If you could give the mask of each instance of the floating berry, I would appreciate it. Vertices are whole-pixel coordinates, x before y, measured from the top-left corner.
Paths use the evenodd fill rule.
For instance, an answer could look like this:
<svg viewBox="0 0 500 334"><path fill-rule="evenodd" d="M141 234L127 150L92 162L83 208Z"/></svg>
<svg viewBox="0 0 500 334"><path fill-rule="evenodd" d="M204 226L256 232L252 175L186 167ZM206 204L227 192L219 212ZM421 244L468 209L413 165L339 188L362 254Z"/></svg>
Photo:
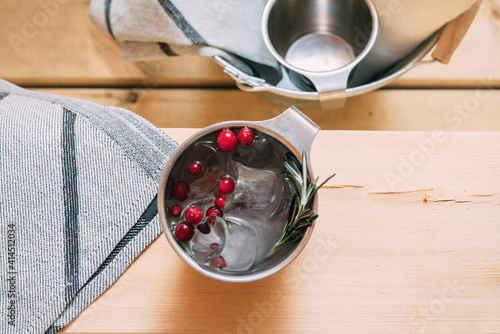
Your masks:
<svg viewBox="0 0 500 334"><path fill-rule="evenodd" d="M236 148L237 144L237 137L234 133L234 132L228 129L224 129L218 134L217 141L217 146L220 151L225 153L233 151Z"/></svg>
<svg viewBox="0 0 500 334"><path fill-rule="evenodd" d="M233 192L235 186L235 182L230 178L229 177L225 177L220 180L218 185L219 189L219 191L223 194L229 194Z"/></svg>
<svg viewBox="0 0 500 334"><path fill-rule="evenodd" d="M174 198L180 201L187 199L190 188L189 184L184 181L180 181L175 185L174 190Z"/></svg>
<svg viewBox="0 0 500 334"><path fill-rule="evenodd" d="M222 210L215 206L211 206L213 207L209 207L206 212L206 216L214 216L223 217L223 213Z"/></svg>
<svg viewBox="0 0 500 334"><path fill-rule="evenodd" d="M226 202L226 201L225 197L221 196L217 196L215 200L215 206L218 208L223 209Z"/></svg>
<svg viewBox="0 0 500 334"><path fill-rule="evenodd" d="M245 146L247 146L251 144L253 142L254 138L254 134L252 130L247 127L243 127L238 133L238 134L237 138L239 143Z"/></svg>
<svg viewBox="0 0 500 334"><path fill-rule="evenodd" d="M217 250L219 248L219 244L215 243L213 243L208 247L212 250Z"/></svg>
<svg viewBox="0 0 500 334"><path fill-rule="evenodd" d="M199 224L197 227L197 228L201 233L205 234L209 234L210 232L210 227L206 222L202 224Z"/></svg>
<svg viewBox="0 0 500 334"><path fill-rule="evenodd" d="M216 216L208 216L206 222L210 227L214 227L216 219Z"/></svg>
<svg viewBox="0 0 500 334"><path fill-rule="evenodd" d="M182 209L180 205L174 204L169 210L170 214L174 217L179 217L182 211Z"/></svg>
<svg viewBox="0 0 500 334"><path fill-rule="evenodd" d="M195 162L191 164L190 164L188 168L188 171L191 175L196 176L200 174L201 174L202 170L202 166L199 162Z"/></svg>
<svg viewBox="0 0 500 334"><path fill-rule="evenodd" d="M210 262L210 266L216 269L222 269L227 266L227 265L224 258L221 256L217 256L217 257L211 260Z"/></svg>
<svg viewBox="0 0 500 334"><path fill-rule="evenodd" d="M203 213L201 209L195 206L192 206L187 209L184 214L185 219L187 223L192 224L197 224L201 222L203 218Z"/></svg>
<svg viewBox="0 0 500 334"><path fill-rule="evenodd" d="M194 227L186 222L182 222L176 226L175 230L175 234L176 238L180 241L188 241L193 237L194 233Z"/></svg>

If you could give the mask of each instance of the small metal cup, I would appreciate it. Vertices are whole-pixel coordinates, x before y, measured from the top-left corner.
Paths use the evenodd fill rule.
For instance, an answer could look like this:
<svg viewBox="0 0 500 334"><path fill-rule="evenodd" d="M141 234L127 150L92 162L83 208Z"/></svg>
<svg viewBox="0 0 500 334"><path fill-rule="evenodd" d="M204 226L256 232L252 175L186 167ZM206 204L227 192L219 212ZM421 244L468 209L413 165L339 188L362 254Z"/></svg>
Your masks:
<svg viewBox="0 0 500 334"><path fill-rule="evenodd" d="M160 182L158 194L158 212L163 231L168 241L177 254L192 267L203 274L219 280L231 282L246 282L258 280L269 276L281 270L293 261L303 249L311 236L314 224L307 229L303 238L295 243L283 246L269 258L245 271L227 271L214 269L203 264L190 254L186 250L176 238L173 233L167 203L172 197L171 174L175 169L176 163L185 151L192 145L208 134L220 131L225 128L248 126L276 139L291 153L295 156L298 161L302 162L302 151L309 157L312 141L320 128L295 107L291 107L282 114L272 119L258 122L234 121L215 124L202 130L191 137L178 147L169 160L163 172ZM309 177L314 180L310 166L310 159L307 160ZM314 199L313 211L317 212L317 193Z"/></svg>
<svg viewBox="0 0 500 334"><path fill-rule="evenodd" d="M345 104L347 83L350 75L357 65L368 53L373 46L378 32L378 17L374 6L370 0L270 0L264 10L262 21L262 28L264 40L270 52L285 68L292 82L303 90L316 90L319 94L320 103L324 109L335 109Z"/></svg>

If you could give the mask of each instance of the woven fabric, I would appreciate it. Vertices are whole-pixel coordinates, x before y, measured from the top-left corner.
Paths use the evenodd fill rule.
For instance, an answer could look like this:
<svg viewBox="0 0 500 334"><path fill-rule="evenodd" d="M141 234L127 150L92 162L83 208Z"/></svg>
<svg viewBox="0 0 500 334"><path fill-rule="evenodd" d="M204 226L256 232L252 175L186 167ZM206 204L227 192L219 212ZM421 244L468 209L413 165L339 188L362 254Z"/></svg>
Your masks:
<svg viewBox="0 0 500 334"><path fill-rule="evenodd" d="M278 63L266 48L262 35L261 25L262 13L267 2L266 0L220 0L216 1L188 0L92 0L89 9L90 15L96 24L121 43L124 57L132 61L149 60L181 55L192 55L212 57L218 55L248 74L265 79L270 83L275 84L281 80L282 75Z"/></svg>
<svg viewBox="0 0 500 334"><path fill-rule="evenodd" d="M0 80L0 228L1 232L0 245L0 333L53 333L64 326L110 286L139 254L161 231L156 208L156 194L162 170L177 144L162 132L147 121L127 110L99 105L83 101L28 91Z"/></svg>

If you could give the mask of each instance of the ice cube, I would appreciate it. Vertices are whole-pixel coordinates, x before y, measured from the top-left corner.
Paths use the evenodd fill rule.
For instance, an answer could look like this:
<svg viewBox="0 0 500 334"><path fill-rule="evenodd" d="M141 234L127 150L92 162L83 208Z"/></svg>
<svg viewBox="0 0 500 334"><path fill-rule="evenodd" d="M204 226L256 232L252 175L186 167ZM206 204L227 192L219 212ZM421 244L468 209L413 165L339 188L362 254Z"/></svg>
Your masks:
<svg viewBox="0 0 500 334"><path fill-rule="evenodd" d="M210 141L206 142L198 142L190 149L189 154L188 160L199 161L206 165L211 166L220 164L220 159L219 159L217 150Z"/></svg>
<svg viewBox="0 0 500 334"><path fill-rule="evenodd" d="M207 217L199 224L197 226L194 237L190 240L190 250L195 257L201 262L204 263L218 256L221 251L224 244L226 235L225 228L226 223L222 218L214 216ZM209 233L206 233L208 229Z"/></svg>
<svg viewBox="0 0 500 334"><path fill-rule="evenodd" d="M279 174L276 179L275 192L274 200L269 204L270 212L269 218L272 220L280 220L283 218L287 218L289 212L292 199L295 194L295 188L293 185L289 175L283 174ZM285 217L282 216L285 215Z"/></svg>
<svg viewBox="0 0 500 334"><path fill-rule="evenodd" d="M250 210L246 210L242 211L233 212L234 215L228 213L227 220L234 222L238 225L247 227L254 231L257 241L257 250L255 258L255 263L257 263L264 259L264 258L280 237L284 227L286 219L286 215L282 215L279 219L271 220L257 212Z"/></svg>
<svg viewBox="0 0 500 334"><path fill-rule="evenodd" d="M232 205L234 208L260 210L265 210L274 199L275 193L276 174L272 171L256 169L248 167L240 163L235 163L233 166L234 173L237 181L235 187L233 201Z"/></svg>
<svg viewBox="0 0 500 334"><path fill-rule="evenodd" d="M270 139L263 136L255 136L255 138L253 143L249 146L239 145L233 154L233 159L242 163L248 166L256 168L262 168L270 166L274 162L275 156L273 145Z"/></svg>
<svg viewBox="0 0 500 334"><path fill-rule="evenodd" d="M224 270L237 271L243 271L249 269L254 263L258 245L258 241L256 233L252 228L237 223L231 222L216 216L211 216L205 218L196 228L195 235L191 240L189 244L189 248L191 252L200 262L205 263L209 262L219 257L223 258L225 262Z"/></svg>
<svg viewBox="0 0 500 334"><path fill-rule="evenodd" d="M249 269L255 261L258 245L258 239L254 229L234 222L226 221L226 224L224 225L225 239L219 254L224 260L226 265L224 270L237 271L244 271Z"/></svg>
<svg viewBox="0 0 500 334"><path fill-rule="evenodd" d="M190 188L191 188L190 193L195 194L195 198L204 197L206 194L211 193L216 189L221 174L219 166L208 166L200 178L195 180L191 183Z"/></svg>

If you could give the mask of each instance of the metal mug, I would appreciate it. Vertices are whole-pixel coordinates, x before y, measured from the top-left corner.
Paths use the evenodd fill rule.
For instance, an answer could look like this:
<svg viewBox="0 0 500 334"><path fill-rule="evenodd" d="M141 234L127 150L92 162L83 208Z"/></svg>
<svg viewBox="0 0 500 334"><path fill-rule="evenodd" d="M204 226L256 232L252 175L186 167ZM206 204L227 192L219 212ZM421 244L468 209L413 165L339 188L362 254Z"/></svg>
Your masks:
<svg viewBox="0 0 500 334"><path fill-rule="evenodd" d="M378 32L378 17L374 6L370 0L270 0L264 10L262 21L263 37L267 47L271 53L285 68L292 82L301 89L318 92L321 105L325 109L337 108L345 104L347 84L350 75L357 65L368 53L373 46Z"/></svg>
<svg viewBox="0 0 500 334"><path fill-rule="evenodd" d="M295 259L306 245L312 233L314 225L308 227L302 239L295 243L283 246L271 257L257 264L246 271L226 271L214 269L202 263L189 253L175 237L172 228L172 223L169 215L168 202L172 197L172 190L169 185L172 178L172 174L177 162L186 150L210 133L218 132L225 128L244 127L250 127L274 138L286 148L288 152L292 153L298 161L302 163L302 152L309 156L312 142L319 129L310 119L294 107L290 107L280 115L270 120L254 122L244 121L232 121L215 124L204 129L192 136L179 146L169 160L163 172L160 182L158 194L158 207L159 217L163 231L169 243L176 253L187 263L202 274L219 280L231 282L246 282L258 280L269 276L283 269ZM308 172L310 179L314 180L310 166L310 159L307 159ZM317 193L313 201L313 211L317 212Z"/></svg>

